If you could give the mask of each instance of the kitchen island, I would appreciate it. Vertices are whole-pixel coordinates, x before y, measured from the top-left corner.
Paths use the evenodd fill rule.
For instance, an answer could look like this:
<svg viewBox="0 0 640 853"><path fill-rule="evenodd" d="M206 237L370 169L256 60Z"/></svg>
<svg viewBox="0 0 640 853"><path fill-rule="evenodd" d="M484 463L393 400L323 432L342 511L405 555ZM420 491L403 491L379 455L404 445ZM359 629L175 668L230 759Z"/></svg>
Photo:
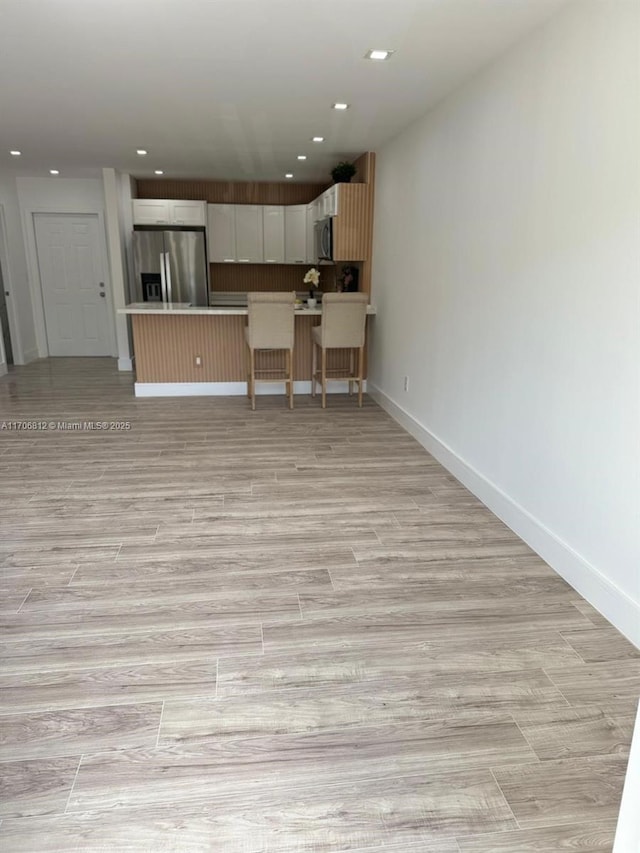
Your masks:
<svg viewBox="0 0 640 853"><path fill-rule="evenodd" d="M200 307L182 303L133 303L118 311L131 317L136 378L135 395L141 397L165 396L230 395L246 395L246 346L244 334L248 309L244 307ZM322 312L321 307L310 309L303 305L295 311L294 394L311 393L311 327L320 323ZM282 362L282 353L261 352L260 367L277 368ZM278 384L258 384L258 393L284 393L284 382L281 389ZM338 350L330 352L331 364L344 362L348 352ZM346 391L346 384L330 383L332 392ZM368 306L367 315L375 315L375 308Z"/></svg>

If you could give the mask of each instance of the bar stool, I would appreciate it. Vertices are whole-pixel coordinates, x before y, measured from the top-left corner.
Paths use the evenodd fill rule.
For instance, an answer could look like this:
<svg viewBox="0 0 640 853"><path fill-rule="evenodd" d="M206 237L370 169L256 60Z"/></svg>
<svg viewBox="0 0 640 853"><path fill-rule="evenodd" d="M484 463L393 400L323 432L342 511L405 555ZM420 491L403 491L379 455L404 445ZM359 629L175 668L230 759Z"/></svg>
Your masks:
<svg viewBox="0 0 640 853"><path fill-rule="evenodd" d="M349 394L352 395L352 383L358 383L358 406L362 406L365 331L368 296L364 293L328 293L323 296L321 324L312 328L312 397L316 395L316 383L320 384L322 389L322 408L326 408L326 389L327 381L336 380L349 380ZM342 367L327 369L327 349L350 349L349 373L345 375L346 368ZM321 352L321 367L317 367L317 347ZM358 355L357 374L354 365L354 353L357 349Z"/></svg>
<svg viewBox="0 0 640 853"><path fill-rule="evenodd" d="M289 408L293 409L293 363L295 300L295 292L249 292L247 296L248 312L248 324L245 328L245 336L249 352L247 392L251 402L251 408L255 411L255 381L272 382L282 382L283 378L288 389ZM285 350L285 365L281 367L256 368L255 350ZM261 374L272 374L278 372L285 375L265 377Z"/></svg>

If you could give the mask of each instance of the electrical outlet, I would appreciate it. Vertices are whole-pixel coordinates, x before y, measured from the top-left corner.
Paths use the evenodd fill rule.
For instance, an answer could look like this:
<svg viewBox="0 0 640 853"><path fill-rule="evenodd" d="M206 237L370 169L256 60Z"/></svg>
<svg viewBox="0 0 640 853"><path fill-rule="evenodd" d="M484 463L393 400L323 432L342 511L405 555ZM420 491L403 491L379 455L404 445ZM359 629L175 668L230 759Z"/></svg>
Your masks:
<svg viewBox="0 0 640 853"><path fill-rule="evenodd" d="M198 367L202 366L202 361L201 356L197 355L199 356L195 356L195 366Z"/></svg>
<svg viewBox="0 0 640 853"><path fill-rule="evenodd" d="M409 378L408 376L404 376L404 380L403 387L405 392L408 392L409 388Z"/></svg>

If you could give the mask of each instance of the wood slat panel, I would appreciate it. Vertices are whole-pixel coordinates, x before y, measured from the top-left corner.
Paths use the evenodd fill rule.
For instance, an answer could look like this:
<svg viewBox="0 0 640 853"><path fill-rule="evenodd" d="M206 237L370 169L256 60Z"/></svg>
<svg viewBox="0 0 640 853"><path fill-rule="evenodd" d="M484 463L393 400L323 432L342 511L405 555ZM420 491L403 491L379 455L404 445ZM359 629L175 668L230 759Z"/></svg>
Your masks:
<svg viewBox="0 0 640 853"><path fill-rule="evenodd" d="M159 198L203 200L209 203L252 204L305 204L311 202L329 186L331 182L317 183L265 182L249 181L245 182L221 181L145 179L137 179L137 198Z"/></svg>
<svg viewBox="0 0 640 853"><path fill-rule="evenodd" d="M355 161L357 180L367 184L369 188L367 240L365 259L360 265L360 290L364 293L371 293L371 277L372 265L371 258L373 250L373 220L375 203L376 156L373 151L368 151Z"/></svg>
<svg viewBox="0 0 640 853"><path fill-rule="evenodd" d="M371 189L368 184L357 183L341 184L338 215L334 219L334 259L342 261L362 261L370 257L371 247L371 212L370 199Z"/></svg>
<svg viewBox="0 0 640 853"><path fill-rule="evenodd" d="M359 182L367 184L373 185L375 177L375 152L366 152L352 162L356 169L356 173L354 177L355 182Z"/></svg>
<svg viewBox="0 0 640 853"><path fill-rule="evenodd" d="M246 381L246 349L244 330L247 320L246 315L212 315L190 316L132 315L136 376L138 382L229 382ZM294 380L309 380L311 376L311 327L320 322L320 315L295 314ZM258 367L265 369L278 368L283 362L282 353L261 352L258 358ZM334 367L348 363L348 351L337 350L330 353L328 365ZM203 361L200 367L195 364L196 355Z"/></svg>
<svg viewBox="0 0 640 853"><path fill-rule="evenodd" d="M297 265L273 264L210 264L210 290L215 291L238 292L261 291L306 291L308 286L303 283L304 274L314 265L310 263ZM320 290L335 290L335 267L323 264L320 268Z"/></svg>

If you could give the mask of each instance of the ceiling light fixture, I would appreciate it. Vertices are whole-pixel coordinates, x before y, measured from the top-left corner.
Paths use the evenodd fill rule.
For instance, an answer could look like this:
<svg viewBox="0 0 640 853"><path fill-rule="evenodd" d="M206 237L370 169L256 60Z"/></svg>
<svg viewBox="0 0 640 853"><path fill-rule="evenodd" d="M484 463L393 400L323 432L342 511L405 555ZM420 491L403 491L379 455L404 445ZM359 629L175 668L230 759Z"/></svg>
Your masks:
<svg viewBox="0 0 640 853"><path fill-rule="evenodd" d="M148 153L148 151L144 149L137 149L136 152L138 155L143 156L147 155Z"/></svg>
<svg viewBox="0 0 640 853"><path fill-rule="evenodd" d="M289 179L293 178L293 173L286 173L285 176L285 178Z"/></svg>
<svg viewBox="0 0 640 853"><path fill-rule="evenodd" d="M21 152L18 150L10 150L10 155L17 157L17 156L21 156Z"/></svg>
<svg viewBox="0 0 640 853"><path fill-rule="evenodd" d="M54 169L50 169L52 170L49 170L51 175L59 175L59 170Z"/></svg>
<svg viewBox="0 0 640 853"><path fill-rule="evenodd" d="M341 102L337 102L333 104L332 103L332 108L336 110L344 110L348 109L349 105L346 103Z"/></svg>
<svg viewBox="0 0 640 853"><path fill-rule="evenodd" d="M158 175L162 175L164 174L163 170L156 170L155 169L154 174Z"/></svg>
<svg viewBox="0 0 640 853"><path fill-rule="evenodd" d="M305 155L297 155L297 159L300 161L303 161L307 159L307 156Z"/></svg>
<svg viewBox="0 0 640 853"><path fill-rule="evenodd" d="M315 143L320 143L324 142L324 137L320 136L316 136L312 137L311 141Z"/></svg>
<svg viewBox="0 0 640 853"><path fill-rule="evenodd" d="M388 60L395 51L391 50L381 49L371 49L365 54L364 58L369 60L380 61Z"/></svg>

